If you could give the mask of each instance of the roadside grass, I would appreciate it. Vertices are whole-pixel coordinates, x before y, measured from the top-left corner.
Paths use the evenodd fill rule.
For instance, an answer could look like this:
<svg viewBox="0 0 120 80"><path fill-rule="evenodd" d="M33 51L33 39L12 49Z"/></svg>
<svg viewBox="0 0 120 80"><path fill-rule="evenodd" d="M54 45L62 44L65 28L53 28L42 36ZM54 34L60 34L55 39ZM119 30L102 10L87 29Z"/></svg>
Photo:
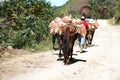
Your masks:
<svg viewBox="0 0 120 80"><path fill-rule="evenodd" d="M26 46L26 50L30 51L31 52L45 52L51 50L52 50L52 43L51 39L49 39L45 40L40 42L41 43L35 44L33 48L27 47Z"/></svg>
<svg viewBox="0 0 120 80"><path fill-rule="evenodd" d="M108 23L112 25L120 26L120 22L118 23L115 22L117 21L113 18L111 19L110 20L109 18Z"/></svg>

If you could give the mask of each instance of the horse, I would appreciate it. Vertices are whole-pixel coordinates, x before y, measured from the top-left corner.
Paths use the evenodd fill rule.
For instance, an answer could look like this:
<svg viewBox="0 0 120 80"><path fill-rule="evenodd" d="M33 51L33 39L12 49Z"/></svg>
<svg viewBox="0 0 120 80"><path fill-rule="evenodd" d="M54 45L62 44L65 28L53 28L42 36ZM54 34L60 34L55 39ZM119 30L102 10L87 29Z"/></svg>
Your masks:
<svg viewBox="0 0 120 80"><path fill-rule="evenodd" d="M62 30L61 32L62 27L68 23L70 23L71 19L72 21L71 17L67 16L62 17L64 18L57 17L52 21L51 21L49 25L50 31L50 32L52 35L52 39L53 49L55 49L54 45L55 47L55 44L56 38L59 46L59 58L63 57L62 56L62 52L61 54L62 50L62 46L61 39L61 34Z"/></svg>
<svg viewBox="0 0 120 80"><path fill-rule="evenodd" d="M95 21L91 23L90 21L89 26L89 30L88 28L86 37L88 41L87 43L89 47L92 43L92 42L95 31L99 26L98 22L96 21L98 20L93 20Z"/></svg>
<svg viewBox="0 0 120 80"><path fill-rule="evenodd" d="M79 35L80 36L79 38L85 39L86 31L85 26L83 25L81 25L81 20L77 19L79 18L75 19L67 19L65 18L67 17L63 18L62 22L63 21L62 23L60 18L57 18L54 20L49 24L50 32L52 34L52 38L53 48L54 50L54 46L55 40L57 37L59 48L59 58L61 58L62 54L61 52L63 52L64 59L64 63L67 64L69 63L69 59L68 58L72 58L73 46L76 39ZM68 53L66 50L66 45L69 46L70 44L70 47L67 47ZM66 39L67 37L71 37L70 40ZM83 44L84 41L83 40L81 44L80 42L80 45ZM80 47L80 50L82 50L82 47ZM69 57L68 57L66 57L66 54L69 56ZM69 35L66 37L64 36ZM68 34L65 33L69 32L68 33ZM77 35L77 37L75 36ZM70 57L70 56L71 55L71 57Z"/></svg>
<svg viewBox="0 0 120 80"><path fill-rule="evenodd" d="M62 43L62 48L64 59L64 63L65 65L70 63L71 58L72 59L73 48L76 38L77 40L77 36L78 34L76 32L76 27L75 26L71 24L68 24L62 27L62 33L61 37Z"/></svg>

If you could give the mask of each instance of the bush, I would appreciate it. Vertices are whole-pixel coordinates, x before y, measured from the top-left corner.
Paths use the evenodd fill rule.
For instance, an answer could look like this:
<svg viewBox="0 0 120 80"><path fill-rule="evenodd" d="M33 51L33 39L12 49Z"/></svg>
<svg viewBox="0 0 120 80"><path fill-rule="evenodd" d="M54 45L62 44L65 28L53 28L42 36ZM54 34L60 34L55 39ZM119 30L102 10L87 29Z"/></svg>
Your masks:
<svg viewBox="0 0 120 80"><path fill-rule="evenodd" d="M21 48L30 47L34 48L36 44L37 44L46 39L50 37L48 26L48 24L57 14L53 11L55 11L54 7L51 7L49 3L45 2L45 0L26 0L9 0L11 1L6 1L1 5L0 6L0 17L4 18L3 19L2 23L0 23L8 26L7 28L2 28L0 29L1 33L0 38L0 45L4 46L8 46L9 45L14 47L15 48Z"/></svg>

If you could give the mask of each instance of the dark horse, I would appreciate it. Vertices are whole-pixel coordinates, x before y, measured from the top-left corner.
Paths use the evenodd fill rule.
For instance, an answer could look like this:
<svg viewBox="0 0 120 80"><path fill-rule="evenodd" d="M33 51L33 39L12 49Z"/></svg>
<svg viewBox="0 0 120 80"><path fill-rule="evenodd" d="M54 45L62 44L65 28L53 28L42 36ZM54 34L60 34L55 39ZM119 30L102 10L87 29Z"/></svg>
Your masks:
<svg viewBox="0 0 120 80"><path fill-rule="evenodd" d="M61 38L62 42L62 48L64 59L64 64L69 64L70 63L70 59L72 59L72 56L74 43L77 38L76 27L75 26L71 24L68 24L64 26L63 25Z"/></svg>

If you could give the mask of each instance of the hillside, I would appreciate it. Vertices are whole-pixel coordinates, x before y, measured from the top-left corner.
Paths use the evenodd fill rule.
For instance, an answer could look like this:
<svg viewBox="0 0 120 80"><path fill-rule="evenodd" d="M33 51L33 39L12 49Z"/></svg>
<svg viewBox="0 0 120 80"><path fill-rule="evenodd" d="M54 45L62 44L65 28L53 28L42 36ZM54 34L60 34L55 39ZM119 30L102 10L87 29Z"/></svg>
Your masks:
<svg viewBox="0 0 120 80"><path fill-rule="evenodd" d="M61 13L65 14L64 15L68 14L69 11L72 10L76 12L79 12L82 7L88 5L89 5L88 2L88 0L69 0L68 2L61 7L60 8Z"/></svg>
<svg viewBox="0 0 120 80"><path fill-rule="evenodd" d="M111 18L116 17L116 22L118 23L120 20L120 15L119 17L120 11L119 12L120 8L120 0L94 0L89 3L90 0L69 0L67 3L60 7L59 6L58 13L59 11L62 16L67 15L72 15L74 17L81 17L79 16L84 15L89 18L96 18L103 19L107 19Z"/></svg>
<svg viewBox="0 0 120 80"><path fill-rule="evenodd" d="M89 5L88 2L88 0L77 0L75 4L74 2L70 7L70 9L76 11L80 10L83 6Z"/></svg>

